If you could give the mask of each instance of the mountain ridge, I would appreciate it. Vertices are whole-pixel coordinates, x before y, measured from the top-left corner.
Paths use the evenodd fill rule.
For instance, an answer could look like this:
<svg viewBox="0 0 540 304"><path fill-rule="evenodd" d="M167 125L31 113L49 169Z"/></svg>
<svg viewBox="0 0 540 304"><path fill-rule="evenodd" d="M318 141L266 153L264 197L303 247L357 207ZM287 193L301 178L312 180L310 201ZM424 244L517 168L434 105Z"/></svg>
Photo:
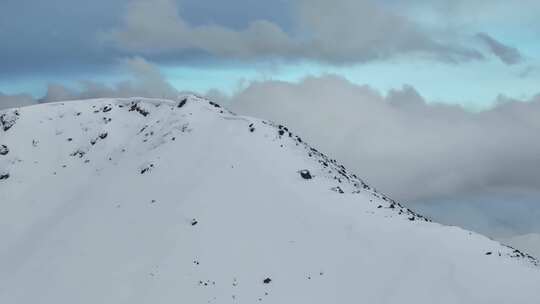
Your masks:
<svg viewBox="0 0 540 304"><path fill-rule="evenodd" d="M2 130L0 164L0 186L5 232L0 234L8 247L0 253L7 274L0 276L0 299L29 303L38 296L57 300L65 289L52 287L44 278L52 276L51 282L71 286L76 292L64 296L77 303L96 301L110 303L184 300L192 302L216 302L266 301L280 303L297 301L315 303L333 302L344 303L354 300L354 276L360 283L365 298L377 303L390 303L409 294L409 288L415 288L418 303L442 299L441 303L452 303L458 299L465 303L505 303L499 301L519 299L533 304L537 298L526 288L539 282L538 261L530 255L458 228L439 225L381 194L340 164L309 145L285 126L268 121L237 115L206 99L189 94L174 101L141 98L101 99L55 103L0 111ZM479 283L482 275L499 273L485 265L509 270L509 278L486 277L492 284ZM491 289L504 283L523 291L515 296ZM446 269L457 268L457 281L441 278L448 271L433 272L428 268ZM99 276L115 274L119 277L106 282L120 289L115 291L96 281ZM23 293L24 281L34 282L35 296ZM81 290L81 281L91 282L96 296ZM167 278L165 286L145 281L158 276ZM161 250L141 249L137 237ZM98 248L111 247L114 264ZM512 273L524 275L528 280L516 285ZM192 267L203 268L207 263L214 266L204 270L205 276L199 275ZM189 257L177 247L177 241L188 245ZM416 288L431 285L443 295ZM131 256L128 248L138 248L145 254ZM249 281L245 290L237 291L241 275L242 282ZM121 253L130 256L131 263L122 264ZM403 272L387 268L386 264L404 267ZM108 273L98 262L119 270ZM381 292L389 284L393 286L391 294ZM160 235L156 241L144 227ZM379 265L382 276L377 274L371 263ZM440 278L445 284L434 284L432 278ZM68 275L82 277L68 283ZM51 256L60 256L62 260L49 262ZM83 267L86 262L102 272ZM287 282L298 289L283 286L278 282ZM414 278L394 280L395 275ZM305 284L319 278L314 287ZM225 240L238 247L229 248ZM232 265L242 270L232 271Z"/></svg>

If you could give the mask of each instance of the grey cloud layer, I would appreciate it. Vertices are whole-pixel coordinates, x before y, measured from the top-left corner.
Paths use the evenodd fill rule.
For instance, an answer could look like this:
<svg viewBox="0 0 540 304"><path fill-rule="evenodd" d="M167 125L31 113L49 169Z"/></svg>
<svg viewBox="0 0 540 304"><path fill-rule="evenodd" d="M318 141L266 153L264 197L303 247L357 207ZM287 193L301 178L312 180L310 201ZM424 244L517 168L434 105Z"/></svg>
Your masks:
<svg viewBox="0 0 540 304"><path fill-rule="evenodd" d="M150 54L188 50L197 50L223 57L245 59L275 58L286 59L308 59L335 63L362 62L406 54L412 54L452 62L483 59L483 55L474 49L462 46L444 37L434 37L407 18L395 14L368 0L340 0L336 1L312 0L300 0L294 3L294 16L296 24L293 35L271 21L259 20L253 21L244 29L238 30L218 25L204 25L192 26L178 14L179 10L174 0L135 0L128 8L121 26L101 35L102 40L122 49Z"/></svg>
<svg viewBox="0 0 540 304"><path fill-rule="evenodd" d="M178 8L173 0L152 0L150 1L134 1L129 7L124 19L124 28L119 29L103 34L102 39L114 41L123 48L151 53L161 52L169 50L197 49L222 55L231 55L243 57L262 55L275 52L277 48L291 44L286 34L278 27L272 23L264 21L255 21L246 29L242 31L236 31L224 27L212 25L192 27L177 15Z"/></svg>
<svg viewBox="0 0 540 304"><path fill-rule="evenodd" d="M54 70L55 75L73 76L82 73L103 73L113 66L118 58L143 55L155 62L196 63L209 59L264 60L268 59L320 61L335 64L357 63L392 58L426 57L447 62L459 62L484 59L479 43L471 42L469 38L482 27L477 24L460 33L463 23L471 24L477 18L484 20L496 8L496 17L487 18L507 21L513 16L514 29L516 17L527 11L530 22L537 22L537 1L529 0L512 3L505 1L428 1L422 0L406 1L344 0L330 1L318 0L268 1L236 0L221 1L201 0L102 0L88 1L84 5L68 0L34 1L30 0L2 1L0 12L0 79L12 79L16 76L27 75L47 77ZM422 15L416 12L418 7L429 10L439 7L438 12L456 11L458 15L432 17L440 28L451 20L462 20L450 30L441 30L432 24L421 23ZM528 24L526 28L534 30L536 23ZM510 56L503 60L513 62L515 57ZM518 22L518 31L524 25ZM484 49L489 49L483 41Z"/></svg>
<svg viewBox="0 0 540 304"><path fill-rule="evenodd" d="M36 101L31 95L27 94L18 94L12 95L4 94L0 91L0 110L2 109L18 107L24 106L31 105L36 103Z"/></svg>
<svg viewBox="0 0 540 304"><path fill-rule="evenodd" d="M489 35L485 33L479 33L475 36L488 47L491 53L492 53L496 56L503 62L510 65L516 64L522 62L524 59L518 49L504 44L498 41Z"/></svg>
<svg viewBox="0 0 540 304"><path fill-rule="evenodd" d="M111 86L96 82L88 81L80 81L81 88L77 89L70 88L59 84L53 84L49 85L45 96L38 101L41 102L47 102L65 100L107 97L131 97L135 96L148 97L171 98L177 96L177 91L165 80L160 72L156 67L140 57L125 59L123 65L126 70L132 77L132 79L121 82Z"/></svg>
<svg viewBox="0 0 540 304"><path fill-rule="evenodd" d="M45 95L41 98L37 99L28 94L8 95L0 93L0 109L12 108L46 102L62 101L80 99L108 97L131 97L135 96L146 97L173 98L177 96L179 92L167 82L156 66L139 57L124 59L122 65L132 79L109 85L97 82L84 80L80 81L78 88L67 87L61 84L49 84Z"/></svg>
<svg viewBox="0 0 540 304"><path fill-rule="evenodd" d="M491 110L478 113L470 113L456 106L426 104L425 100L411 87L391 91L385 96L367 86L358 86L338 77L331 76L319 78L309 78L298 84L271 81L252 84L245 90L232 97L233 110L250 115L267 118L284 123L305 136L307 140L318 145L321 149L344 163L384 191L401 200L413 201L462 195L496 189L540 189L540 173L537 169L540 159L540 142L533 140L540 131L540 98L535 98L527 103L501 99L500 104Z"/></svg>

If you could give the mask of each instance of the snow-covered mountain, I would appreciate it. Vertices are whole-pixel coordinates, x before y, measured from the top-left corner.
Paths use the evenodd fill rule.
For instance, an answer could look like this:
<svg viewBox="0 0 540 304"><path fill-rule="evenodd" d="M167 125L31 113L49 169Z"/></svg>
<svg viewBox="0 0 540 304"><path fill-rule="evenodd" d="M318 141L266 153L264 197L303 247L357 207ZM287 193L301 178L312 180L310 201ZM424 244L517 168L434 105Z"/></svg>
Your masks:
<svg viewBox="0 0 540 304"><path fill-rule="evenodd" d="M38 105L0 112L0 303L93 303L357 303L540 303L540 267L533 257L472 232L433 223L380 193L340 165L311 147L286 127L267 121L236 115L205 99L189 96L173 101L137 98L127 99L102 99Z"/></svg>

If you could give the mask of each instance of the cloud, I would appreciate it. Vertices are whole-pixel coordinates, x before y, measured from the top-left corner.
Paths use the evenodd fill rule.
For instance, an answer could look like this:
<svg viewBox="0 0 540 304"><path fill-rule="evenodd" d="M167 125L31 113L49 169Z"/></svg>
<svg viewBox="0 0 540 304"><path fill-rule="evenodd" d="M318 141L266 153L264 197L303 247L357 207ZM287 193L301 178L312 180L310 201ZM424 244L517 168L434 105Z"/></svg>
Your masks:
<svg viewBox="0 0 540 304"><path fill-rule="evenodd" d="M35 103L35 100L31 95L27 94L20 94L10 95L4 94L0 91L0 110L10 108L22 106L31 105Z"/></svg>
<svg viewBox="0 0 540 304"><path fill-rule="evenodd" d="M0 78L13 79L15 75L25 75L50 74L53 70L55 75L84 69L85 72L98 71L104 67L112 64L119 55L117 50L104 50L95 38L96 31L114 26L125 5L128 0L100 0L88 1L83 5L71 0L58 0L36 1L27 0L15 1L2 1L0 14Z"/></svg>
<svg viewBox="0 0 540 304"><path fill-rule="evenodd" d="M342 0L331 2L320 0L300 0L294 3L293 17L296 24L292 34L273 22L264 20L251 21L244 29L234 29L219 25L209 24L195 26L190 24L178 14L179 10L174 0L134 0L128 8L124 16L122 25L102 34L102 40L124 50L148 54L171 53L193 50L200 51L223 58L249 59L273 58L289 60L313 60L339 64L371 61L407 54L434 58L438 60L453 62L484 59L482 54L471 48L464 47L443 37L434 37L410 20L389 11L369 0Z"/></svg>
<svg viewBox="0 0 540 304"><path fill-rule="evenodd" d="M519 50L518 49L504 44L498 41L489 35L485 33L477 33L476 38L486 45L492 54L498 57L503 63L510 65L521 63L524 59Z"/></svg>
<svg viewBox="0 0 540 304"><path fill-rule="evenodd" d="M44 97L38 101L45 102L69 100L108 97L131 97L135 96L146 97L173 98L178 95L178 91L167 82L156 66L139 57L135 57L128 59L124 59L122 63L123 68L130 74L132 79L117 83L111 86L102 83L85 80L80 82L80 88L72 88L57 84L50 84Z"/></svg>
<svg viewBox="0 0 540 304"><path fill-rule="evenodd" d="M288 52L287 48L291 47L293 43L285 33L276 25L267 21L254 21L244 30L238 31L215 25L207 25L194 27L189 24L177 14L178 8L174 0L154 0L148 1L136 0L131 3L123 19L124 23L123 27L103 34L103 39L113 41L120 47L124 49L140 51L147 53L157 53L170 50L176 50L195 49L224 56L249 57L269 55L279 51Z"/></svg>
<svg viewBox="0 0 540 304"><path fill-rule="evenodd" d="M528 234L511 237L512 238L499 239L499 241L503 243L525 251L535 257L540 259L540 234L534 233L530 233L532 234Z"/></svg>
<svg viewBox="0 0 540 304"><path fill-rule="evenodd" d="M440 60L453 62L484 59L482 54L473 49L460 46L446 37L433 35L406 17L389 10L373 1L363 0L342 0L338 1L312 0L299 0L298 16L301 30L311 36L312 40L307 45L307 53L315 51L314 57L328 57L339 62L365 61L377 59L385 59L396 55L407 54L418 54L431 57Z"/></svg>
<svg viewBox="0 0 540 304"><path fill-rule="evenodd" d="M532 65L530 65L526 67L518 74L519 78L527 78L532 76L538 73L539 70L540 72L540 68L538 66Z"/></svg>
<svg viewBox="0 0 540 304"><path fill-rule="evenodd" d="M326 76L318 78L308 78L298 84L275 81L257 82L228 99L235 111L249 115L265 118L286 124L320 149L337 159L381 190L402 201L418 201L463 196L484 191L519 189L535 191L540 189L540 172L536 168L540 161L540 142L532 140L540 131L540 96L524 103L500 96L496 107L490 110L477 113L468 112L459 107L439 104L429 104L411 87L406 86L383 95L369 86L359 86L337 76Z"/></svg>
<svg viewBox="0 0 540 304"><path fill-rule="evenodd" d="M5 95L0 92L0 109L18 107L41 103L82 99L112 97L133 97L174 98L180 94L171 84L167 82L157 67L151 63L140 57L134 57L125 59L121 61L121 68L129 74L130 79L110 85L94 81L86 80L81 80L78 87L70 87L60 84L53 83L48 85L46 93L43 97L37 99L28 94L9 95Z"/></svg>
<svg viewBox="0 0 540 304"><path fill-rule="evenodd" d="M540 215L540 207L538 203L540 196L540 190L533 191L521 189L492 189L476 194L463 196L459 193L451 197L418 202L408 202L409 207L443 224L456 225L472 231L475 231L494 238L505 238L528 233L540 233L540 223L538 219Z"/></svg>

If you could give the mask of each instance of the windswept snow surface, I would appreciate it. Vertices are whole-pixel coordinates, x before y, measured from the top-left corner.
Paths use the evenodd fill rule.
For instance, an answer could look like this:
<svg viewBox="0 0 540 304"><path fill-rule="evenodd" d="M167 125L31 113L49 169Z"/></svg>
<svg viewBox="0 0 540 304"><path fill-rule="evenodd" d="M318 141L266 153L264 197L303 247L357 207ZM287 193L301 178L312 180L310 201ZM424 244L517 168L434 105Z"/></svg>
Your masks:
<svg viewBox="0 0 540 304"><path fill-rule="evenodd" d="M236 115L202 98L187 96L174 101L136 98L126 99L101 99L41 105L0 111L0 303L52 303L57 304L94 303L322 303L540 303L540 270L534 258L475 233L430 222L383 195L307 144L285 127L266 121Z"/></svg>

